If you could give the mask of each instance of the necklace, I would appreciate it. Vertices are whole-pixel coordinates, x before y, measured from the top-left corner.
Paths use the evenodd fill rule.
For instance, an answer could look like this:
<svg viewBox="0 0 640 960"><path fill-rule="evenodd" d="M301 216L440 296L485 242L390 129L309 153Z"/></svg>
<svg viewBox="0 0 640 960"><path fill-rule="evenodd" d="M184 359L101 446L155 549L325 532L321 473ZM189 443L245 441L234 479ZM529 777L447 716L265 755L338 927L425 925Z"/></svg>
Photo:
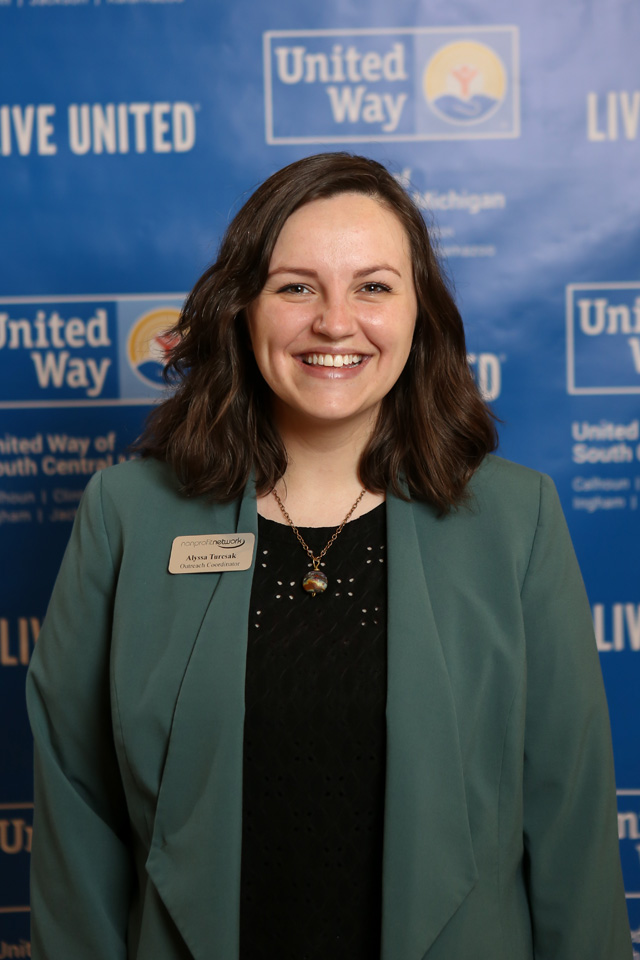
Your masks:
<svg viewBox="0 0 640 960"><path fill-rule="evenodd" d="M305 551L312 561L313 569L302 578L301 585L304 590L313 596L326 590L328 583L328 578L319 568L322 559L340 534L366 492L364 487L342 522L334 532L325 546L316 557L313 552L303 539L298 529L294 524L286 510L274 487L272 492L285 518Z"/></svg>

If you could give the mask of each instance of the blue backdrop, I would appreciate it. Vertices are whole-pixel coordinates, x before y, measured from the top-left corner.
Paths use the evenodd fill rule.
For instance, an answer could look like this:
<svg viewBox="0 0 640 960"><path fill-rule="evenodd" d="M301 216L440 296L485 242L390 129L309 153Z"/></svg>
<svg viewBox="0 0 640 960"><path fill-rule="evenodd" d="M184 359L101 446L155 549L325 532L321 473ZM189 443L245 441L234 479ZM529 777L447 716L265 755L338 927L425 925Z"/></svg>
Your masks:
<svg viewBox="0 0 640 960"><path fill-rule="evenodd" d="M637 69L640 10L635 0L570 0L529 4L521 0L402 0L356 4L343 0L281 0L275 5L245 0L0 0L0 181L2 264L0 279L0 533L4 569L0 596L1 772L0 781L0 956L29 956L28 879L32 790L30 745L23 695L25 672L81 491L92 471L123 458L151 404L162 394L159 376L169 328L185 294L210 260L231 214L264 176L304 154L333 149L360 151L389 164L423 207L455 285L468 332L469 358L484 392L503 421L501 454L551 474L559 489L589 591L610 705L619 791L620 844L634 941L640 955L640 574L637 545L640 532L640 190L640 88Z"/></svg>

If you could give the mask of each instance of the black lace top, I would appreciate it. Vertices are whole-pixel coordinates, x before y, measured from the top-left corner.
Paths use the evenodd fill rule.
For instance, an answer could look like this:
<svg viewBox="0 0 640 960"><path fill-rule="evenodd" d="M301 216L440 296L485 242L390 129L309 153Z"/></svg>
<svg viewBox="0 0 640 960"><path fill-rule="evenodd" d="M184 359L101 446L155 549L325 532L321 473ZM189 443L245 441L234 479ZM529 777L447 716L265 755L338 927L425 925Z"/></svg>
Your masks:
<svg viewBox="0 0 640 960"><path fill-rule="evenodd" d="M247 663L244 747L240 960L375 960L380 954L382 837L384 804L386 670L386 619L385 508L383 504L347 525L330 549L321 568L330 578L326 593L314 597L304 593L299 583L311 564L289 527L260 517L257 556L251 598ZM325 545L335 528L301 528L301 534L316 554Z"/></svg>

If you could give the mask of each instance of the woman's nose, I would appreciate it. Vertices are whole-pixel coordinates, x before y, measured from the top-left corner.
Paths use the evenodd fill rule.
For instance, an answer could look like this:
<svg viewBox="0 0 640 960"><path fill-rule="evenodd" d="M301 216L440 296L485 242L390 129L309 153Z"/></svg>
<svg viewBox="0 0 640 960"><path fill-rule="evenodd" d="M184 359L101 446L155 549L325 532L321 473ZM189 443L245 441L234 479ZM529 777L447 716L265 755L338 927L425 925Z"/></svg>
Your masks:
<svg viewBox="0 0 640 960"><path fill-rule="evenodd" d="M320 308L312 326L314 332L334 339L339 339L354 334L356 327L356 318L352 307L346 300L339 298L324 301Z"/></svg>

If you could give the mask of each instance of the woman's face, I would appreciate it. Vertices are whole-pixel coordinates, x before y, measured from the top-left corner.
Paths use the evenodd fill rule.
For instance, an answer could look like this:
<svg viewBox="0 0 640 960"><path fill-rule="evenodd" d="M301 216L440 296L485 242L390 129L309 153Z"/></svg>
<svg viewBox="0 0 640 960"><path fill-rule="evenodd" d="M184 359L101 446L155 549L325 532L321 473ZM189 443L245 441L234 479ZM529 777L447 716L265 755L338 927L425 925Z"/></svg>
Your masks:
<svg viewBox="0 0 640 960"><path fill-rule="evenodd" d="M274 397L274 415L291 423L329 422L371 425L383 397L389 392L402 372L410 352L417 311L409 240L397 216L378 201L357 193L344 193L328 199L315 200L298 209L287 219L274 248L265 287L247 311L251 343L258 366Z"/></svg>

